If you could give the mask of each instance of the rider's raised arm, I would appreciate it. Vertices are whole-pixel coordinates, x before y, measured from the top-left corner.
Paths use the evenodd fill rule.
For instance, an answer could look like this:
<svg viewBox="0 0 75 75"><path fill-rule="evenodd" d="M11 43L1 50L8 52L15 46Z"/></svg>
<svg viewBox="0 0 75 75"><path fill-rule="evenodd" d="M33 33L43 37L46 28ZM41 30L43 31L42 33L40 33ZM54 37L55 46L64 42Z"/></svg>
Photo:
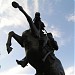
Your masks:
<svg viewBox="0 0 75 75"><path fill-rule="evenodd" d="M26 13L22 7L23 6L21 6L17 3L16 2L12 2L12 6L15 8L19 8L19 9L25 16L30 26L32 32L35 33L36 36L39 36L39 32L35 25L34 24L31 17Z"/></svg>
<svg viewBox="0 0 75 75"><path fill-rule="evenodd" d="M39 32L35 25L34 24L31 17L25 12L21 6L19 6L19 10L24 14L30 26L32 32L37 36L39 36Z"/></svg>
<svg viewBox="0 0 75 75"><path fill-rule="evenodd" d="M26 13L22 7L23 6L20 6L18 7L20 11L24 14L26 18L30 25L32 22L32 18Z"/></svg>

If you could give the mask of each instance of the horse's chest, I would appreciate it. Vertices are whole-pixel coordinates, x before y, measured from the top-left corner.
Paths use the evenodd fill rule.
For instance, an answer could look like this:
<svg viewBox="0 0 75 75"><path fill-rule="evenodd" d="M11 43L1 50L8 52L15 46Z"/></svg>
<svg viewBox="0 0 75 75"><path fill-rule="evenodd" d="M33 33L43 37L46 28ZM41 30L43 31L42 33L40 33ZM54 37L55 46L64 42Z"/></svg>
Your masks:
<svg viewBox="0 0 75 75"><path fill-rule="evenodd" d="M35 47L39 46L39 42L37 38L33 37L32 35L28 35L27 38L28 41L32 47Z"/></svg>
<svg viewBox="0 0 75 75"><path fill-rule="evenodd" d="M23 39L24 37L24 42L23 43L25 48L28 49L33 48L34 49L38 49L39 47L39 43L38 39L34 37L31 33L27 33L29 34L24 34Z"/></svg>

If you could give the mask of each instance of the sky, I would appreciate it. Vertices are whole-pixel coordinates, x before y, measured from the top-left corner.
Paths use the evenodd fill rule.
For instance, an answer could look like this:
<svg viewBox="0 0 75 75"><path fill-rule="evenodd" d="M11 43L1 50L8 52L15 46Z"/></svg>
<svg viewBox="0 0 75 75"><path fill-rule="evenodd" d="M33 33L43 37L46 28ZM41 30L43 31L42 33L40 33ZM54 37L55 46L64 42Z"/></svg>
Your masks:
<svg viewBox="0 0 75 75"><path fill-rule="evenodd" d="M18 9L14 9L11 4L14 1L18 2L23 8L32 18L33 20L34 18L35 11L36 12L40 12L41 14L41 19L44 23L46 27L44 28L48 31L46 32L52 32L53 35L55 40L57 41L59 47L58 51L55 51L55 53L56 57L60 60L64 68L65 72L66 75L74 75L74 70L75 72L74 65L74 56L75 58L74 52L75 54L74 47L74 34L75 30L74 32L75 14L74 16L75 12L74 7L75 0L0 0L0 75L11 74L16 74L14 75L18 74L33 75L35 74L35 69L29 64L24 68L23 68L19 65L17 65L16 60L16 59L20 60L25 56L25 52L24 48L22 48L13 38L12 41L12 45L13 49L11 53L9 55L7 52L6 48L6 44L8 36L8 33L11 31L13 31L19 35L22 35L23 31L27 30L28 28L29 30L29 25L25 17Z"/></svg>

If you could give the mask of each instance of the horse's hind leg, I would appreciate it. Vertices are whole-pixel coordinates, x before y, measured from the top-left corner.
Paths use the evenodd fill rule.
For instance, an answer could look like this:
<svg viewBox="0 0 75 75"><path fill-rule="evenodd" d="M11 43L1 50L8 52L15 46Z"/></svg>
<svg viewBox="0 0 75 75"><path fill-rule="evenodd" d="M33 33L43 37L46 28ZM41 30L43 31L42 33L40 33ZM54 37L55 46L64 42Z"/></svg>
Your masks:
<svg viewBox="0 0 75 75"><path fill-rule="evenodd" d="M10 53L12 49L13 48L9 46L11 46L11 41L12 37L22 46L23 46L22 39L22 37L16 34L12 31L10 32L9 32L7 41L6 45L8 53Z"/></svg>

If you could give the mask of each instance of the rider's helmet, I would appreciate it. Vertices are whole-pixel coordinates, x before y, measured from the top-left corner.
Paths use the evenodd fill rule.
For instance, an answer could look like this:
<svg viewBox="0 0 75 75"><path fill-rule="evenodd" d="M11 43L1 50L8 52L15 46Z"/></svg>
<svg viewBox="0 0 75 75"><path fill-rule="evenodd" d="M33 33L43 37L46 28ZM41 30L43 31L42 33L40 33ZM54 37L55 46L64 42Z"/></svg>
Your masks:
<svg viewBox="0 0 75 75"><path fill-rule="evenodd" d="M40 13L38 12L36 12L35 15L35 17L38 16L40 17Z"/></svg>
<svg viewBox="0 0 75 75"><path fill-rule="evenodd" d="M45 27L43 22L41 21L40 14L41 13L37 12L35 13L35 17L33 21L34 21L34 23L39 30L39 28L43 30L44 30L44 26Z"/></svg>

